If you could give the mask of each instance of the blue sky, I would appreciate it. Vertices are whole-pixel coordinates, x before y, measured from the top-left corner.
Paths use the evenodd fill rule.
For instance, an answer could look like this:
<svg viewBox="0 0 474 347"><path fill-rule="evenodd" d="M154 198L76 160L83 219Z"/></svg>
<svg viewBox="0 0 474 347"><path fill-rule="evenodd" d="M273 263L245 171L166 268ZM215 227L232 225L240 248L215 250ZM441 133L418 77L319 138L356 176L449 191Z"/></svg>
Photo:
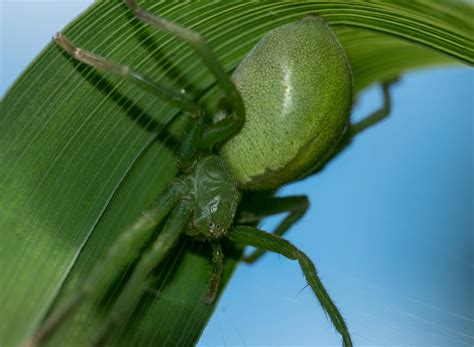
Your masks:
<svg viewBox="0 0 474 347"><path fill-rule="evenodd" d="M304 219L286 236L313 259L330 293L343 312L357 345L465 346L474 344L473 131L474 70L466 67L446 67L414 72L405 76L393 89L393 111L389 119L358 137L352 146L317 176L283 188L281 195L308 194L313 205ZM253 266L239 266L200 342L201 346L270 345L339 345L339 339L308 289L301 291L305 283L297 264L276 255L269 255ZM1 14L0 96L4 94L14 80L57 31L88 6L91 1L2 1ZM380 90L375 85L365 93L354 110L354 119L359 119L382 104Z"/></svg>

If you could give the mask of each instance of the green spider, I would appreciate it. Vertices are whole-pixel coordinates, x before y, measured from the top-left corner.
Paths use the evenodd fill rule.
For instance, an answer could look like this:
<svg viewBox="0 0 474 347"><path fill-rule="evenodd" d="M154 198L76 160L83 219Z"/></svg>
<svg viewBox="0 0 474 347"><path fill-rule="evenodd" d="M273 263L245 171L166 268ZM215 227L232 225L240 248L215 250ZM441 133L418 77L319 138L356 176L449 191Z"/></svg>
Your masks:
<svg viewBox="0 0 474 347"><path fill-rule="evenodd" d="M79 61L103 71L121 76L183 111L189 118L188 129L176 154L181 174L160 194L152 205L113 244L104 260L98 264L71 298L48 318L26 345L32 347L43 343L71 313L87 298L95 298L109 285L112 274L134 260L128 255L136 254L139 259L130 278L110 310L106 322L95 339L94 346L102 345L117 324L133 310L135 301L151 272L167 255L182 233L211 244L213 269L204 302L211 304L218 293L223 264L222 239L227 238L239 244L253 246L258 249L242 260L251 264L266 251L273 251L299 263L309 285L342 338L344 346L352 346L351 337L342 316L319 279L314 265L307 255L280 236L302 217L308 208L307 196L275 197L274 193L281 185L313 175L349 144L354 136L387 116L390 109L388 83L383 84L384 107L357 124L351 124L349 115L352 103L352 78L350 65L343 49L332 31L320 17L310 16L278 28L266 34L241 63L230 78L201 35L142 9L134 0L124 1L137 18L190 44L215 77L223 93L222 107L211 118L185 94L150 80L128 66L120 65L76 47L60 33L54 38L62 49ZM289 213L271 234L250 226L262 218L284 212ZM147 245L151 233L163 222L164 226L156 239L141 255L137 253ZM243 192L262 192L251 199L241 200Z"/></svg>

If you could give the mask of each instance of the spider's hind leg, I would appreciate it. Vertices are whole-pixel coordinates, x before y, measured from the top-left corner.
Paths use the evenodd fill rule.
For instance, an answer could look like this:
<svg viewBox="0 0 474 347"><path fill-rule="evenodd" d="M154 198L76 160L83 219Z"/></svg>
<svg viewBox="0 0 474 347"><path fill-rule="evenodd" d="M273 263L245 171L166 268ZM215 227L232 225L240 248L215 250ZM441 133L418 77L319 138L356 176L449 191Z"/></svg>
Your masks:
<svg viewBox="0 0 474 347"><path fill-rule="evenodd" d="M383 95L383 104L380 108L364 118L360 121L356 123L349 125L346 132L332 155L327 161L329 161L336 156L347 147L351 144L352 140L359 134L371 127L387 118L390 114L391 110L391 104L390 87L399 80L397 79L390 80L381 84L382 91Z"/></svg>
<svg viewBox="0 0 474 347"><path fill-rule="evenodd" d="M202 113L201 108L185 95L162 84L152 80L127 65L118 64L101 56L76 47L70 40L60 33L57 33L54 39L63 50L77 60L103 72L115 74L135 84L141 88L153 94L162 100L188 113L198 115Z"/></svg>
<svg viewBox="0 0 474 347"><path fill-rule="evenodd" d="M137 85L141 88L153 94L162 100L186 112L190 117L190 123L177 155L180 168L184 171L188 168L197 150L201 141L203 130L203 110L186 95L162 84L151 80L147 77L136 71L130 66L118 64L99 55L89 52L77 47L67 38L59 32L54 38L61 48L75 59L90 66L107 73L115 74Z"/></svg>
<svg viewBox="0 0 474 347"><path fill-rule="evenodd" d="M383 95L383 105L377 110L358 122L353 124L349 124L339 143L327 157L320 163L307 175L301 178L307 177L322 171L329 162L336 157L348 147L356 136L362 132L387 118L390 114L391 108L390 86L398 81L398 77L394 79L387 81L381 84Z"/></svg>
<svg viewBox="0 0 474 347"><path fill-rule="evenodd" d="M189 43L216 79L218 84L222 90L233 111L231 115L207 127L202 134L202 138L199 143L199 147L203 149L211 148L215 144L225 142L239 131L245 122L245 112L242 98L235 85L215 55L204 37L199 33L186 28L165 19L143 9L138 5L136 0L123 0L138 19L149 24L162 31L167 32Z"/></svg>

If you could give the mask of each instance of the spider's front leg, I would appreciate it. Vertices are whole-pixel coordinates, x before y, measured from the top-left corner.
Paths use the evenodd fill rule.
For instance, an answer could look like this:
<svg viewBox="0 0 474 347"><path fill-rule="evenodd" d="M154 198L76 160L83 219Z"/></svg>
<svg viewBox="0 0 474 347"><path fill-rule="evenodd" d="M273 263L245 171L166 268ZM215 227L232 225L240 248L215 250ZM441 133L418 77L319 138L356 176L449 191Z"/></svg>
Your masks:
<svg viewBox="0 0 474 347"><path fill-rule="evenodd" d="M212 249L213 253L212 260L213 268L211 274L208 289L204 301L207 304L212 304L215 300L216 297L219 290L220 283L223 269L223 263L224 257L221 246L219 242L212 242Z"/></svg>
<svg viewBox="0 0 474 347"><path fill-rule="evenodd" d="M142 291L151 272L164 258L176 243L183 230L186 226L192 214L192 204L188 199L184 198L178 204L172 212L162 230L155 241L146 251L141 257L125 287L114 304L109 314L106 322L94 342L93 346L102 346L108 336L117 325L121 321L130 314L140 296L140 292Z"/></svg>
<svg viewBox="0 0 474 347"><path fill-rule="evenodd" d="M286 240L276 235L265 232L253 227L241 226L237 226L230 231L228 238L240 244L252 246L265 251L270 251L278 253L292 260L297 260L310 286L324 310L328 315L337 331L341 334L344 346L349 347L353 345L346 325L342 316L338 309L332 301L318 276L315 266L308 256Z"/></svg>
<svg viewBox="0 0 474 347"><path fill-rule="evenodd" d="M309 202L306 196L272 197L264 196L260 199L257 194L257 198L252 200L243 202L237 223L244 224L258 222L263 218L283 213L288 213L287 215L272 232L273 235L281 236L303 217L309 207ZM242 258L242 260L250 264L258 260L265 252L264 250L258 249L249 255Z"/></svg>
<svg viewBox="0 0 474 347"><path fill-rule="evenodd" d="M118 273L137 258L141 249L148 242L153 231L177 204L183 192L182 182L176 181L161 193L149 209L147 209L137 221L122 233L109 250L105 259L100 262L96 266L74 294L63 304L56 310L52 312L49 316L40 326L33 337L23 345L26 347L36 347L48 339L55 330L57 330L62 322L75 311L84 300L88 298L94 299L100 297L113 280Z"/></svg>

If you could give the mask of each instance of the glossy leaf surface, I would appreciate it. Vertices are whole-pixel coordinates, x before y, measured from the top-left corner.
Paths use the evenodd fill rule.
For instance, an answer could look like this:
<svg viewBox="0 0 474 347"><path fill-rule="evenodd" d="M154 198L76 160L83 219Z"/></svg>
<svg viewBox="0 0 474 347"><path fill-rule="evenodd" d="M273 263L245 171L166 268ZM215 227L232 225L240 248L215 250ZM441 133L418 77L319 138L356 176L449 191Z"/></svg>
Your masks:
<svg viewBox="0 0 474 347"><path fill-rule="evenodd" d="M38 57L15 84L2 102L0 112L0 300L0 346L16 346L35 330L47 312L74 288L104 254L119 232L141 212L176 174L173 153L180 128L170 123L180 113L138 89L112 76L105 76L73 61L52 43ZM351 60L357 92L376 81L393 77L413 68L434 64L458 61L473 64L471 8L463 3L406 1L394 3L334 1L292 2L173 2L157 3L151 1L143 3L144 7L204 34L229 73L266 31L314 12L323 16L335 29ZM212 77L187 45L137 22L122 2L97 2L69 26L64 32L80 46L118 61L132 65L153 78L185 90L212 110L219 95ZM112 341L110 345L189 345L197 341L213 310L202 302L210 270L208 247L185 239L159 269L138 304L137 310ZM82 346L92 339L104 315L103 307L114 298L119 285L98 305L88 304L58 332L51 346L67 339L69 346ZM228 281L237 262L235 256L226 258L224 283Z"/></svg>

